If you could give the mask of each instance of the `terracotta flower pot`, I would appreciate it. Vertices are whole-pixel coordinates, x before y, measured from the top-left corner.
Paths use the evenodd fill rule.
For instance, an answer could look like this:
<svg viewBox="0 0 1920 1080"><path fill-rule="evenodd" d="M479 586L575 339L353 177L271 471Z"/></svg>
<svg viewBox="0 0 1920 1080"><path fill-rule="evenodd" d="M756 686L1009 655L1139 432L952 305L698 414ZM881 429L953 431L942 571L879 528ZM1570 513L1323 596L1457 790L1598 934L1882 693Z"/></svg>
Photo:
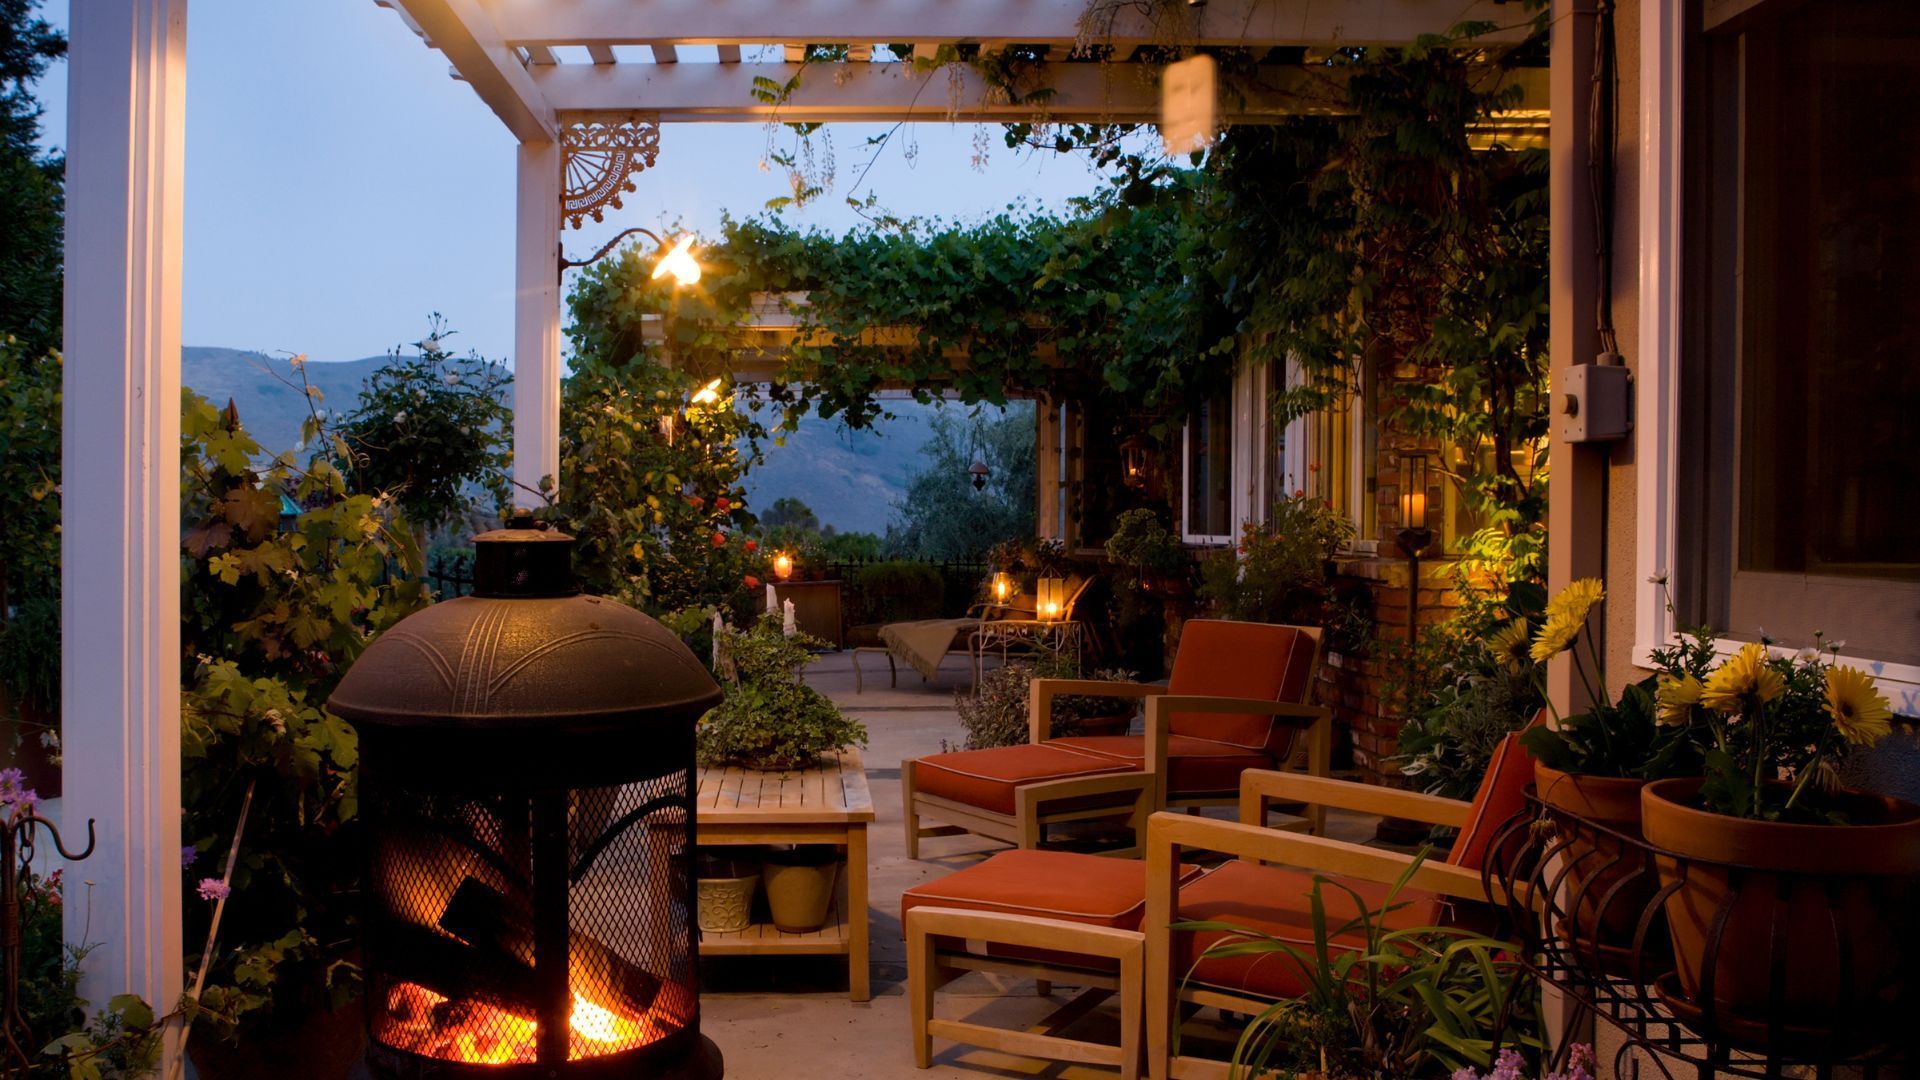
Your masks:
<svg viewBox="0 0 1920 1080"><path fill-rule="evenodd" d="M1604 833L1580 831L1564 836L1562 896L1573 917L1561 929L1585 960L1612 974L1628 975L1633 965L1633 940L1640 918L1657 893L1658 879L1642 851ZM1641 837L1641 793L1647 782L1636 779L1573 774L1534 761L1536 791L1550 808L1637 840ZM1554 882L1561 871L1549 868L1547 882Z"/></svg>
<svg viewBox="0 0 1920 1080"><path fill-rule="evenodd" d="M1692 862L1656 857L1663 885L1678 885L1664 903L1678 969L1663 988L1678 1011L1740 1043L1784 1049L1816 1046L1852 1051L1887 1036L1885 1010L1904 998L1916 949L1912 911L1920 896L1920 806L1861 792L1841 793L1851 825L1792 824L1735 818L1707 811L1699 806L1700 778L1652 782L1641 794L1646 841Z"/></svg>
<svg viewBox="0 0 1920 1080"><path fill-rule="evenodd" d="M829 848L798 847L788 851L768 851L761 873L771 918L777 929L790 933L805 933L819 930L825 923L834 899L840 863L837 853Z"/></svg>

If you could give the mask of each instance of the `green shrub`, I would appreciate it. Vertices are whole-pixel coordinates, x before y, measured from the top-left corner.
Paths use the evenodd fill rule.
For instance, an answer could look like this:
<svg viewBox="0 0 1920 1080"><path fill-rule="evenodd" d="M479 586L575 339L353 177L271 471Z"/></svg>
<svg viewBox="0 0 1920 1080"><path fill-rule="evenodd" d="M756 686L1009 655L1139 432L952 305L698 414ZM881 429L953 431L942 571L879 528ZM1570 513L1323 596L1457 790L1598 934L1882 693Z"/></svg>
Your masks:
<svg viewBox="0 0 1920 1080"><path fill-rule="evenodd" d="M1015 662L984 673L976 692L956 691L955 698L960 722L967 734L962 748L973 749L1023 744L1029 740L1029 685L1035 678L1080 678L1076 663L1069 657L1047 652L1032 662ZM1136 704L1130 699L1067 695L1054 699L1050 737L1063 737L1080 734L1087 719L1130 712ZM1105 681L1132 682L1134 672L1102 668L1088 677Z"/></svg>
<svg viewBox="0 0 1920 1080"><path fill-rule="evenodd" d="M942 614L944 580L938 568L926 563L907 561L889 561L863 567L851 577L855 600L849 621L853 623L884 623L939 618Z"/></svg>
<svg viewBox="0 0 1920 1080"><path fill-rule="evenodd" d="M1329 620L1328 606L1334 597L1327 563L1353 536L1353 525L1321 500L1298 496L1276 503L1274 523L1268 527L1249 522L1243 531L1237 559L1224 554L1203 561L1201 595L1225 618L1254 622L1325 626Z"/></svg>
<svg viewBox="0 0 1920 1080"><path fill-rule="evenodd" d="M702 718L697 731L697 754L700 765L712 767L733 764L768 770L800 768L813 764L819 757L851 745L865 745L867 734L863 725L840 712L822 693L804 683L800 671L815 658L810 649L826 644L803 635L784 636L779 617L764 616L748 630L723 630L718 634L719 666L726 699Z"/></svg>

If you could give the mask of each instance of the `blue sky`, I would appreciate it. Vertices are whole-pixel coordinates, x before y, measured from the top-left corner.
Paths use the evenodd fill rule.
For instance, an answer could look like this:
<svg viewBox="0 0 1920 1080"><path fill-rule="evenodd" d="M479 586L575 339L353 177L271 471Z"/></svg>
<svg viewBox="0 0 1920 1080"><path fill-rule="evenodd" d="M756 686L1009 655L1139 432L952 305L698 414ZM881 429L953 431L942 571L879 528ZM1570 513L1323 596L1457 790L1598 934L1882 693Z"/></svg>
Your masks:
<svg viewBox="0 0 1920 1080"><path fill-rule="evenodd" d="M510 357L515 143L491 112L392 13L366 0L194 0L189 15L184 334L185 343L308 353L315 360L358 359L419 338L430 311L445 313L461 345L497 359ZM973 167L977 127L919 123L902 132L865 179L887 210L899 215L976 219L1016 201L1049 208L1099 182L1078 158L1028 157L1004 149L997 127L986 132L991 153L984 168ZM669 125L663 132L660 161L604 225L566 234L568 252L583 255L622 227L676 222L712 232L725 212L744 217L787 190L782 169L760 170L768 132L757 124ZM788 220L840 232L861 220L842 201L869 155L864 143L884 127L834 125L839 187ZM40 86L49 145L65 144L65 65L59 65ZM50 0L43 14L64 25L67 0ZM909 134L918 153L902 153Z"/></svg>

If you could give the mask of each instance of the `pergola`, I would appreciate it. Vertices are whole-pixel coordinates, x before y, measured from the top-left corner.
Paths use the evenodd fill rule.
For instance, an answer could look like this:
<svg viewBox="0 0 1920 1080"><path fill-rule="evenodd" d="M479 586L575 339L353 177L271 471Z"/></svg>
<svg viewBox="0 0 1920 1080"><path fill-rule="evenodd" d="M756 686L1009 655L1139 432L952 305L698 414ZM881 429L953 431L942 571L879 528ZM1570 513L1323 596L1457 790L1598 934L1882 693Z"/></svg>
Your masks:
<svg viewBox="0 0 1920 1080"><path fill-rule="evenodd" d="M1222 104L1222 120L1245 123L1339 107L1316 60L1343 46L1405 43L1472 18L1503 27L1480 40L1490 54L1525 37L1526 12L1505 0L1231 0L1091 5L1111 12L1085 27L1086 0L377 0L423 37L504 123L517 143L515 394L516 481L531 486L557 472L561 344L560 238L567 215L592 214L619 196L632 172L653 164L661 122L1033 120L1036 105L1012 100L967 64L906 64L901 55L975 56L1014 49L1023 70L1053 89L1041 112L1056 120L1153 121L1159 109L1154 73L1170 45L1241 48L1261 65L1258 91ZM100 846L85 868L90 903L69 905L70 937L91 914L86 994L97 1001L126 990L169 1004L181 995L178 507L182 208L186 0L86 0L71 11L68 131L64 578L66 815L74 828L96 819ZM1561 276L1577 272L1583 175L1585 64L1590 19L1555 23L1553 72L1519 71L1526 100L1513 123L1543 131L1550 103L1554 154L1555 352L1564 356ZM790 85L794 88L769 100L755 88ZM1555 560L1574 555L1555 530Z"/></svg>

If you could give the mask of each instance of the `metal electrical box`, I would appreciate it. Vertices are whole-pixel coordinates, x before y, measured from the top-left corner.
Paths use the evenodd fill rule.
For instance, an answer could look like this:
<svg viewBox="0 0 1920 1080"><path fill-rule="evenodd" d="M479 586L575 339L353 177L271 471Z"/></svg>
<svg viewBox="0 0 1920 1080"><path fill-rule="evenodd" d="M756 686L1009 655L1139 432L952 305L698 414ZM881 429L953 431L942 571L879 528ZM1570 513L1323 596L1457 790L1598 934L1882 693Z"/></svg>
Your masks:
<svg viewBox="0 0 1920 1080"><path fill-rule="evenodd" d="M1631 373L1627 367L1611 364L1579 364L1562 371L1562 384L1555 392L1561 435L1566 442L1595 442L1617 440L1626 437L1631 429Z"/></svg>

